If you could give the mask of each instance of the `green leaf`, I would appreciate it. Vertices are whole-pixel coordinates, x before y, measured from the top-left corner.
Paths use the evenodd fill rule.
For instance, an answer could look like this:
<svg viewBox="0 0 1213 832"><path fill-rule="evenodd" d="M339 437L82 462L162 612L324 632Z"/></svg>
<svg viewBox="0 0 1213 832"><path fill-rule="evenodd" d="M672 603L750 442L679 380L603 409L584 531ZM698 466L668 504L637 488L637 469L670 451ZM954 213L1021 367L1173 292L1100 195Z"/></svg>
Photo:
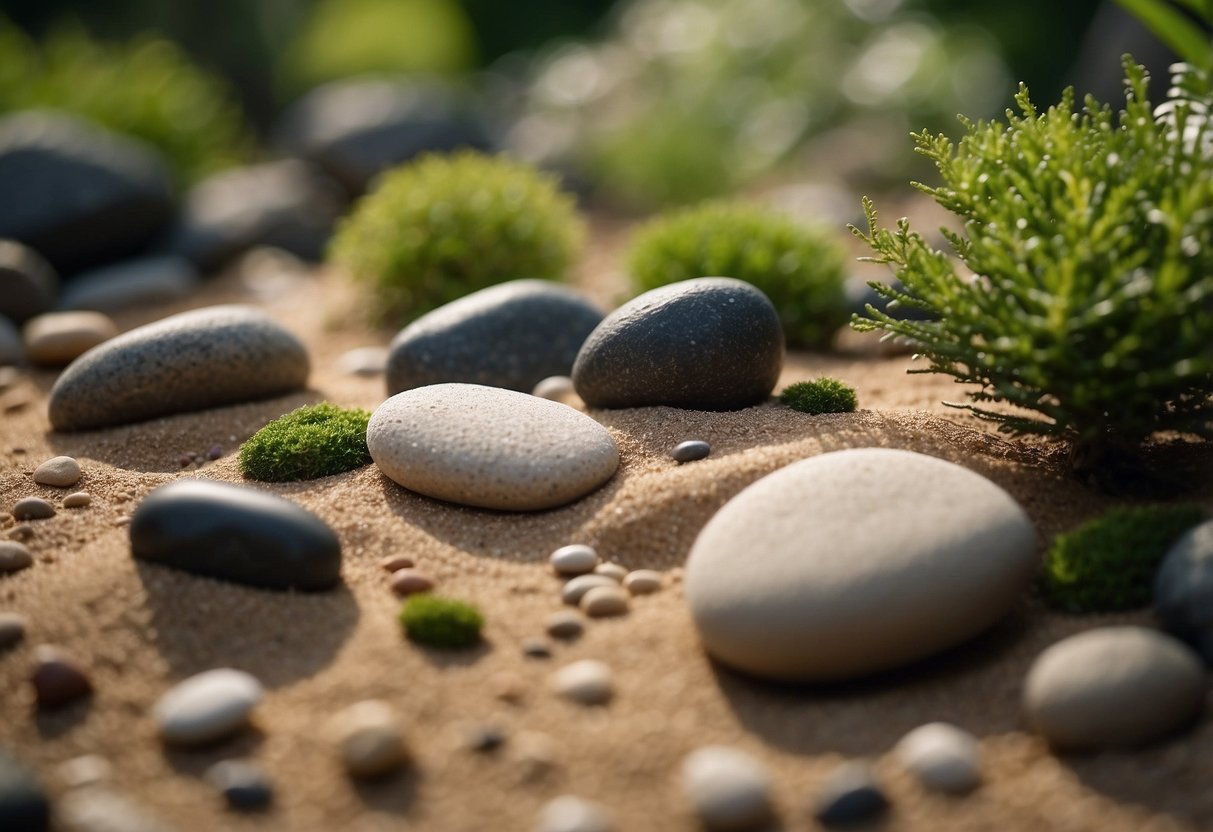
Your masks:
<svg viewBox="0 0 1213 832"><path fill-rule="evenodd" d="M1116 0L1119 4L1134 15L1161 40L1185 60L1207 68L1213 55L1213 46L1208 35L1186 16L1164 0ZM1210 14L1207 4L1201 0L1182 0L1185 5L1208 18Z"/></svg>

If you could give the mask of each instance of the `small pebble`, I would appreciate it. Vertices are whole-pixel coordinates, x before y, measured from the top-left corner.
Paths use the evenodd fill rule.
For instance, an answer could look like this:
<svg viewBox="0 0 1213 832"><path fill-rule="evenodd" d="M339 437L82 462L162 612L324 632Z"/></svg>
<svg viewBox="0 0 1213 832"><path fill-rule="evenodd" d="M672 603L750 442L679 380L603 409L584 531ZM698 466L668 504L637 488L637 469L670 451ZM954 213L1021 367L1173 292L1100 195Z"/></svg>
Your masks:
<svg viewBox="0 0 1213 832"><path fill-rule="evenodd" d="M575 389L571 377L558 375L545 378L538 382L532 390L532 395L542 398L558 402L575 395Z"/></svg>
<svg viewBox="0 0 1213 832"><path fill-rule="evenodd" d="M498 672L489 681L488 688L496 699L512 704L517 704L525 698L526 687L522 679L513 673L505 672Z"/></svg>
<svg viewBox="0 0 1213 832"><path fill-rule="evenodd" d="M548 616L545 623L545 630L551 637L564 640L572 640L581 636L584 630L584 622L580 615L572 611L562 610Z"/></svg>
<svg viewBox="0 0 1213 832"><path fill-rule="evenodd" d="M642 569L630 572L623 578L623 586L633 595L642 595L655 593L660 590L662 581L661 574L653 570Z"/></svg>
<svg viewBox="0 0 1213 832"><path fill-rule="evenodd" d="M338 369L344 374L362 377L371 377L384 375L388 362L389 350L385 347L363 347L350 350L342 354L337 360Z"/></svg>
<svg viewBox="0 0 1213 832"><path fill-rule="evenodd" d="M434 588L435 584L431 578L411 568L401 568L392 573L390 583L393 592L401 596L430 591Z"/></svg>
<svg viewBox="0 0 1213 832"><path fill-rule="evenodd" d="M231 808L245 811L263 809L271 803L273 798L273 786L269 776L261 766L249 760L230 759L218 762L207 769L205 777L223 796Z"/></svg>
<svg viewBox="0 0 1213 832"><path fill-rule="evenodd" d="M623 578L628 574L628 570L620 564L609 562L598 565L594 570L595 574L602 575L610 578L617 583L622 582Z"/></svg>
<svg viewBox="0 0 1213 832"><path fill-rule="evenodd" d="M67 487L73 485L79 481L82 475L81 469L76 460L68 456L57 456L42 463L34 471L33 478L36 483L54 487Z"/></svg>
<svg viewBox="0 0 1213 832"><path fill-rule="evenodd" d="M0 828L8 832L41 832L50 829L50 799L36 772L21 761L10 755L6 749L0 747Z"/></svg>
<svg viewBox="0 0 1213 832"><path fill-rule="evenodd" d="M562 547L553 552L548 560L557 575L574 576L592 572L598 563L598 555L592 547L584 544L570 544Z"/></svg>
<svg viewBox="0 0 1213 832"><path fill-rule="evenodd" d="M765 829L773 817L770 775L760 761L742 750L725 746L706 746L693 752L684 759L681 771L682 788L695 814L708 830L721 831Z"/></svg>
<svg viewBox="0 0 1213 832"><path fill-rule="evenodd" d="M91 311L48 312L28 321L24 328L24 339L26 354L30 362L43 366L64 366L94 347L118 336L119 331L113 321L102 313Z"/></svg>
<svg viewBox="0 0 1213 832"><path fill-rule="evenodd" d="M813 804L812 814L822 824L828 826L853 824L869 820L882 813L888 808L888 800L870 766L863 762L853 761L841 765L828 776Z"/></svg>
<svg viewBox="0 0 1213 832"><path fill-rule="evenodd" d="M593 618L617 616L627 614L629 607L629 597L627 592L617 585L606 587L597 587L590 590L584 595L579 603L581 609L589 616Z"/></svg>
<svg viewBox="0 0 1213 832"><path fill-rule="evenodd" d="M224 451L223 447L217 444L213 444L208 450L206 454L206 459L209 461L215 461L219 459L223 456Z"/></svg>
<svg viewBox="0 0 1213 832"><path fill-rule="evenodd" d="M519 733L512 744L514 750L511 756L520 780L526 782L538 780L546 776L556 768L558 761L557 744L548 734L529 731Z"/></svg>
<svg viewBox="0 0 1213 832"><path fill-rule="evenodd" d="M5 391L16 384L21 379L21 373L16 367L10 366L0 366L0 392Z"/></svg>
<svg viewBox="0 0 1213 832"><path fill-rule="evenodd" d="M18 613L12 612L0 612L0 650L6 650L18 644L24 639L27 628L27 622L25 617Z"/></svg>
<svg viewBox="0 0 1213 832"><path fill-rule="evenodd" d="M672 458L679 463L683 463L700 460L709 456L711 449L708 442L700 440L686 440L675 446L671 452Z"/></svg>
<svg viewBox="0 0 1213 832"><path fill-rule="evenodd" d="M56 512L53 506L48 502L40 498L31 496L19 500L13 507L11 512L15 519L20 520L45 519L55 516Z"/></svg>
<svg viewBox="0 0 1213 832"><path fill-rule="evenodd" d="M57 770L59 779L65 787L72 789L101 784L109 780L112 775L112 765L105 758L95 754L84 754L70 759L60 764Z"/></svg>
<svg viewBox="0 0 1213 832"><path fill-rule="evenodd" d="M551 648L551 644L542 638L533 637L525 639L522 643L522 651L525 656L532 658L550 658L552 654Z"/></svg>
<svg viewBox="0 0 1213 832"><path fill-rule="evenodd" d="M331 741L337 748L341 760L350 775L359 778L371 778L384 775L399 768L405 763L408 756L401 728L393 709L385 702L378 700L365 700L349 706L335 714L329 721L326 731Z"/></svg>
<svg viewBox="0 0 1213 832"><path fill-rule="evenodd" d="M105 786L95 785L68 791L56 805L56 815L65 830L72 832L166 832L169 828L156 816L149 813L147 809Z"/></svg>
<svg viewBox="0 0 1213 832"><path fill-rule="evenodd" d="M384 558L380 561L380 566L386 571L390 573L403 569L412 568L415 564L414 560L410 557L398 555L391 555Z"/></svg>
<svg viewBox="0 0 1213 832"><path fill-rule="evenodd" d="M68 704L92 693L92 685L82 665L70 653L52 645L40 645L34 649L34 668L31 678L39 708L57 708Z"/></svg>
<svg viewBox="0 0 1213 832"><path fill-rule="evenodd" d="M87 492L75 492L65 497L62 502L63 508L71 509L72 508L81 508L89 506L92 500L91 495Z"/></svg>
<svg viewBox="0 0 1213 832"><path fill-rule="evenodd" d="M33 564L33 556L24 544L14 541L0 541L0 574L15 572L27 568Z"/></svg>
<svg viewBox="0 0 1213 832"><path fill-rule="evenodd" d="M183 680L164 694L153 707L152 714L161 737L166 743L177 745L199 745L218 741L244 728L248 723L250 713L263 697L264 691L259 681L249 673L230 668L219 668L200 673Z"/></svg>
<svg viewBox="0 0 1213 832"><path fill-rule="evenodd" d="M604 807L571 795L565 795L556 798L545 804L540 811L536 832L611 832L616 828Z"/></svg>
<svg viewBox="0 0 1213 832"><path fill-rule="evenodd" d="M8 531L8 535L11 539L19 541L27 541L32 539L35 535L34 529L28 525L20 525Z"/></svg>
<svg viewBox="0 0 1213 832"><path fill-rule="evenodd" d="M609 701L613 694L613 678L611 668L602 661L586 659L574 662L559 669L551 677L552 688L560 696L583 705L601 705Z"/></svg>
<svg viewBox="0 0 1213 832"><path fill-rule="evenodd" d="M619 586L617 582L606 576L593 574L589 574L576 577L568 581L562 589L562 601L566 604L575 605L579 604L583 596L590 590L597 587Z"/></svg>
<svg viewBox="0 0 1213 832"><path fill-rule="evenodd" d="M979 743L973 735L955 726L940 721L920 726L906 734L895 746L894 753L904 766L928 789L948 793L964 793L976 787L981 779Z"/></svg>
<svg viewBox="0 0 1213 832"><path fill-rule="evenodd" d="M501 747L505 741L505 734L499 726L489 723L475 725L469 731L467 737L467 747L474 751L483 753L493 751Z"/></svg>

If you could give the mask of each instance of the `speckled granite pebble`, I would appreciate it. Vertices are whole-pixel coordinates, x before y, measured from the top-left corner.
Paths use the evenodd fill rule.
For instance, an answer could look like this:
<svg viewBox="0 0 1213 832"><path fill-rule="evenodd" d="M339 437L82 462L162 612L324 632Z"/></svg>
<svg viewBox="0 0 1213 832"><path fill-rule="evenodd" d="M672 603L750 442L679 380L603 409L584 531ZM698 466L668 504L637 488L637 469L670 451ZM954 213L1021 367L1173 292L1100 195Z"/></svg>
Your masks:
<svg viewBox="0 0 1213 832"><path fill-rule="evenodd" d="M89 311L53 312L35 317L26 323L23 334L25 351L28 360L35 364L48 367L56 367L66 365L89 350L118 336L119 331L111 319L102 313Z"/></svg>
<svg viewBox="0 0 1213 832"><path fill-rule="evenodd" d="M784 357L784 338L777 312L767 297L752 285L734 279L706 277L672 284L641 294L612 313L590 334L578 355L572 373L577 392L589 407L622 408L662 405L698 410L717 411L740 409L765 400L778 380Z"/></svg>
<svg viewBox="0 0 1213 832"><path fill-rule="evenodd" d="M603 313L580 294L567 286L544 280L514 280L477 291L426 314L402 330L392 341L387 369L387 387L389 395L427 385L454 382L485 385L530 393L543 378L569 373L584 340L603 318Z"/></svg>
<svg viewBox="0 0 1213 832"><path fill-rule="evenodd" d="M309 370L309 357L301 342L263 313L247 306L217 306L181 313L127 332L80 357L62 373L50 393L49 416L56 430L81 430L141 421L159 416L272 397L305 387Z"/></svg>
<svg viewBox="0 0 1213 832"><path fill-rule="evenodd" d="M569 407L514 391L469 384L438 384L398 394L385 401L372 415L367 432L368 450L380 470L398 484L427 496L475 507L521 511L554 508L577 499L600 487L616 473L620 454L611 434L594 420Z"/></svg>
<svg viewBox="0 0 1213 832"><path fill-rule="evenodd" d="M14 541L0 541L0 574L16 572L29 567L33 564L33 556L24 544Z"/></svg>
<svg viewBox="0 0 1213 832"><path fill-rule="evenodd" d="M52 308L55 302L58 284L57 274L47 261L32 249L13 240L0 240L0 318L6 318L19 324Z"/></svg>
<svg viewBox="0 0 1213 832"><path fill-rule="evenodd" d="M34 471L33 478L36 483L54 487L68 487L78 482L82 475L81 469L76 460L68 456L58 456L47 460L39 465Z"/></svg>
<svg viewBox="0 0 1213 832"><path fill-rule="evenodd" d="M263 697L264 691L259 681L249 673L230 668L218 668L194 675L180 682L164 694L156 703L152 713L160 736L167 743L178 745L196 745L210 743L235 733L247 725L250 713Z"/></svg>

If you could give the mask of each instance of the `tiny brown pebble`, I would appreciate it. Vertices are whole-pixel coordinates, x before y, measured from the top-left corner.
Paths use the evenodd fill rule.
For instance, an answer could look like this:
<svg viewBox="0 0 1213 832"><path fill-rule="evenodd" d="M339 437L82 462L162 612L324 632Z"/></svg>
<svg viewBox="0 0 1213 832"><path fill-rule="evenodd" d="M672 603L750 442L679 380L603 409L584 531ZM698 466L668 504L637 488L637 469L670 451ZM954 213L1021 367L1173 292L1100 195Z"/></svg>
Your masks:
<svg viewBox="0 0 1213 832"><path fill-rule="evenodd" d="M400 555L392 555L384 558L380 561L380 566L385 570L389 572L395 572L402 569L412 568L415 564L412 558Z"/></svg>
<svg viewBox="0 0 1213 832"><path fill-rule="evenodd" d="M91 693L93 688L81 664L72 656L60 648L50 645L39 645L34 652L34 670L31 677L39 707L44 708L55 708L65 705Z"/></svg>
<svg viewBox="0 0 1213 832"><path fill-rule="evenodd" d="M22 570L32 565L34 561L32 555L26 546L19 542L13 541L0 541L0 573L8 573Z"/></svg>
<svg viewBox="0 0 1213 832"><path fill-rule="evenodd" d="M91 495L87 492L76 492L69 495L63 499L62 504L63 508L80 508L89 506L91 503Z"/></svg>
<svg viewBox="0 0 1213 832"><path fill-rule="evenodd" d="M411 568L406 568L393 571L390 581L391 588L398 595L404 596L416 593L426 592L434 588L434 581L427 576Z"/></svg>
<svg viewBox="0 0 1213 832"><path fill-rule="evenodd" d="M113 523L114 526L119 527L128 525L131 521L131 516L123 515L116 518Z"/></svg>
<svg viewBox="0 0 1213 832"><path fill-rule="evenodd" d="M46 519L55 516L56 512L53 506L48 502L40 498L31 496L19 500L12 509L13 516L18 520Z"/></svg>
<svg viewBox="0 0 1213 832"><path fill-rule="evenodd" d="M191 455L181 455L178 459L178 466L183 469L188 467L193 464L195 458Z"/></svg>
<svg viewBox="0 0 1213 832"><path fill-rule="evenodd" d="M525 685L518 676L507 672L501 672L491 678L489 682L489 688L497 699L513 704L518 704L525 696Z"/></svg>
<svg viewBox="0 0 1213 832"><path fill-rule="evenodd" d="M25 617L17 613L11 612L0 612L0 650L6 650L18 644L25 636L27 625Z"/></svg>
<svg viewBox="0 0 1213 832"><path fill-rule="evenodd" d="M217 444L213 444L208 450L205 458L210 461L214 461L220 459L223 455L223 447Z"/></svg>
<svg viewBox="0 0 1213 832"><path fill-rule="evenodd" d="M14 446L11 450L12 453L16 455L23 455L27 453L27 449L23 447L18 446Z"/></svg>

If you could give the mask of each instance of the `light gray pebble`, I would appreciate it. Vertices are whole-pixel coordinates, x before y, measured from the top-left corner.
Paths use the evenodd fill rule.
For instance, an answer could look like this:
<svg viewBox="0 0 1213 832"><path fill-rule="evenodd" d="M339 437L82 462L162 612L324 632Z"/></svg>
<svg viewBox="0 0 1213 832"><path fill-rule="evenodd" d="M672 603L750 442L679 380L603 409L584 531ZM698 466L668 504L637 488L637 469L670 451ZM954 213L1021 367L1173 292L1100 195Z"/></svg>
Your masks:
<svg viewBox="0 0 1213 832"><path fill-rule="evenodd" d="M48 502L38 497L31 496L18 500L10 511L16 520L24 520L45 519L55 516L56 512L53 506Z"/></svg>
<svg viewBox="0 0 1213 832"><path fill-rule="evenodd" d="M567 582L562 589L562 601L566 604L575 605L579 604L582 598L589 590L599 587L618 586L617 582L606 576L594 574L576 576Z"/></svg>
<svg viewBox="0 0 1213 832"><path fill-rule="evenodd" d="M381 700L363 700L347 707L335 714L328 722L326 731L348 773L356 778L371 778L381 776L399 768L406 762L408 754L399 720L391 706Z"/></svg>
<svg viewBox="0 0 1213 832"><path fill-rule="evenodd" d="M601 805L570 795L563 795L552 800L545 804L540 811L536 832L612 832L615 827L607 811Z"/></svg>
<svg viewBox="0 0 1213 832"><path fill-rule="evenodd" d="M565 640L571 640L580 637L584 630L584 622L580 615L570 610L563 610L552 613L546 620L545 627L548 634L554 638Z"/></svg>
<svg viewBox="0 0 1213 832"><path fill-rule="evenodd" d="M980 749L977 739L968 732L945 722L934 722L920 726L906 734L895 746L894 755L927 789L948 793L962 793L974 789L981 781Z"/></svg>
<svg viewBox="0 0 1213 832"><path fill-rule="evenodd" d="M184 258L172 255L152 255L123 261L74 276L65 286L58 304L62 310L90 310L110 313L150 304L166 303L180 300L190 295L201 283L195 267Z"/></svg>
<svg viewBox="0 0 1213 832"><path fill-rule="evenodd" d="M595 618L619 616L627 613L629 609L629 595L619 585L604 587L596 587L588 591L581 599L579 603L580 608L590 617Z"/></svg>
<svg viewBox="0 0 1213 832"><path fill-rule="evenodd" d="M41 463L34 471L33 478L36 483L54 487L67 487L73 485L79 481L82 475L81 468L74 458L67 456L56 456Z"/></svg>
<svg viewBox="0 0 1213 832"><path fill-rule="evenodd" d="M583 544L570 544L556 550L549 556L549 563L558 575L573 576L593 572L598 563L598 556L593 547Z"/></svg>
<svg viewBox="0 0 1213 832"><path fill-rule="evenodd" d="M13 612L0 612L0 650L6 650L21 642L24 638L27 628L27 620L23 615ZM5 545L1 541L0 546Z"/></svg>
<svg viewBox="0 0 1213 832"><path fill-rule="evenodd" d="M683 463L700 460L709 456L711 449L708 442L701 440L686 440L675 446L671 452L671 457L679 463Z"/></svg>
<svg viewBox="0 0 1213 832"><path fill-rule="evenodd" d="M628 572L626 568L619 564L611 562L604 562L595 567L594 573L608 577L618 583L621 582Z"/></svg>
<svg viewBox="0 0 1213 832"><path fill-rule="evenodd" d="M79 788L101 784L111 779L113 767L105 758L95 754L87 754L74 757L60 764L57 770L58 778L64 786L70 789Z"/></svg>
<svg viewBox="0 0 1213 832"><path fill-rule="evenodd" d="M162 696L153 709L153 716L160 735L165 742L178 745L190 745L203 744L218 740L238 731L247 725L250 713L263 697L263 688L256 678L245 672L228 668L219 668L192 676L179 683Z"/></svg>
<svg viewBox="0 0 1213 832"><path fill-rule="evenodd" d="M342 354L337 360L337 367L343 374L361 377L373 377L383 375L386 371L389 352L386 347L370 346L350 350Z"/></svg>
<svg viewBox="0 0 1213 832"><path fill-rule="evenodd" d="M633 595L651 594L661 590L662 578L660 573L653 570L642 569L630 572L623 578L623 586Z"/></svg>
<svg viewBox="0 0 1213 832"><path fill-rule="evenodd" d="M728 832L765 828L772 818L771 779L766 767L750 754L739 749L725 746L706 746L693 752L684 759L681 771L682 789L693 811L704 827L713 832Z"/></svg>
<svg viewBox="0 0 1213 832"><path fill-rule="evenodd" d="M583 705L601 705L607 703L612 697L614 692L613 675L610 667L603 662L591 659L585 659L574 662L559 669L551 677L552 688L559 696Z"/></svg>
<svg viewBox="0 0 1213 832"><path fill-rule="evenodd" d="M557 375L544 378L535 385L532 391L532 395L554 401L561 401L576 394L572 379L568 376Z"/></svg>
<svg viewBox="0 0 1213 832"><path fill-rule="evenodd" d="M26 355L30 362L43 366L53 367L66 365L91 349L118 336L119 330L110 317L98 312L80 311L76 312L52 312L35 317L25 324L23 335Z"/></svg>
<svg viewBox="0 0 1213 832"><path fill-rule="evenodd" d="M0 573L12 573L30 567L33 563L33 556L24 544L14 541L0 541Z"/></svg>
<svg viewBox="0 0 1213 832"><path fill-rule="evenodd" d="M62 500L62 508L81 508L89 506L92 501L91 495L87 492L74 492L68 495Z"/></svg>
<svg viewBox="0 0 1213 832"><path fill-rule="evenodd" d="M57 804L57 816L68 832L170 832L174 827L168 826L142 806L104 786L96 785L68 791Z"/></svg>

